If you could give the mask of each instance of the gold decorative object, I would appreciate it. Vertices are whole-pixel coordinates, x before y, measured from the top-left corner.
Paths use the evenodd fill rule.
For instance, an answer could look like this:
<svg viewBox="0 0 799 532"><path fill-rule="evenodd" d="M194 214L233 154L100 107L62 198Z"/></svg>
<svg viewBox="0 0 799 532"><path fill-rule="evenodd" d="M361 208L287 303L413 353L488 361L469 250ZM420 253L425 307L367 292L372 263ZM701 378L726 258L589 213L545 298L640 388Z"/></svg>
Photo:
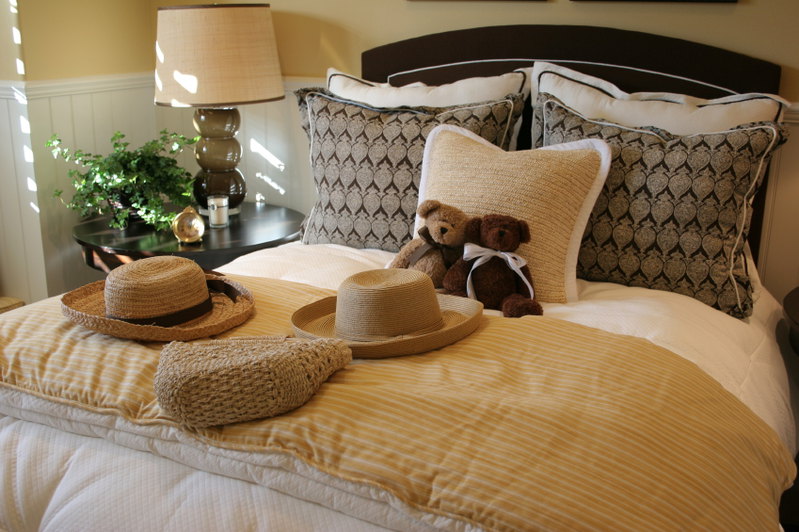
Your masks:
<svg viewBox="0 0 799 532"><path fill-rule="evenodd" d="M205 231L205 225L203 219L197 211L191 207L186 207L181 213L177 214L171 224L172 230L179 241L185 243L194 243L200 241Z"/></svg>

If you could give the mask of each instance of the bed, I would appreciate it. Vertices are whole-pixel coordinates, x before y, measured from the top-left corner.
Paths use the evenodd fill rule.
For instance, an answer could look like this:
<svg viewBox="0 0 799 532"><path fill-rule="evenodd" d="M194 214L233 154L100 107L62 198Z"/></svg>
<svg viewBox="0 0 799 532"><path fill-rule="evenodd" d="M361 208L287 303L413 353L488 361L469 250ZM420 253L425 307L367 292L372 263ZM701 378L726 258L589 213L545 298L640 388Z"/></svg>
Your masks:
<svg viewBox="0 0 799 532"><path fill-rule="evenodd" d="M0 528L11 530L730 530L779 530L779 496L794 483L797 436L781 307L758 280L756 265L764 180L769 159L785 137L779 122L786 102L779 99L779 66L695 43L607 27L519 25L470 29L418 37L364 51L361 75L329 71L328 85L297 92L319 199L305 221L302 241L244 255L216 271L246 287L254 296L255 316L219 338L293 336L291 316L298 309L335 293L343 280L359 272L384 268L417 229L416 206L422 199L440 199L477 216L498 211L529 220L534 240L519 252L528 259L545 315L507 319L487 309L477 330L454 344L424 354L372 360L356 359L329 378L306 404L280 416L203 429L183 427L160 408L152 384L164 343L123 340L88 330L65 318L55 297L0 315L0 450ZM551 172L519 176L505 157L535 152L557 166L572 152L587 152L601 144L582 185L551 178ZM657 247L668 260L644 253ZM569 195L571 207L555 201Z"/></svg>

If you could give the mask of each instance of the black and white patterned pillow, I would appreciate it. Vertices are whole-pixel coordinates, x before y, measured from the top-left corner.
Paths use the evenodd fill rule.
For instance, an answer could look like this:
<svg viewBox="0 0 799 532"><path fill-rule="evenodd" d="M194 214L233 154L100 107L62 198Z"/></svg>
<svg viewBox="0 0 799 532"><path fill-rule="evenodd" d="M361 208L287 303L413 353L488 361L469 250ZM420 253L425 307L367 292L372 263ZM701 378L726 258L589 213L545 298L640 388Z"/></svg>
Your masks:
<svg viewBox="0 0 799 532"><path fill-rule="evenodd" d="M508 148L514 126L522 111L523 99L520 94L511 94L501 100L440 108L423 107L375 108L339 98L323 89L309 88L296 91L299 105L302 125L309 138L311 166L318 197L304 225L302 242L306 244L334 243L356 248L373 248L396 252L412 238L425 142L428 133L438 124L452 124L469 130L504 149Z"/></svg>
<svg viewBox="0 0 799 532"><path fill-rule="evenodd" d="M540 94L538 100L542 112L544 144L549 145L585 138L603 139L610 145L613 157L608 177L589 220L580 250L577 276L592 281L604 281L670 291L687 295L738 318L749 316L752 310L752 287L743 253L751 217L751 205L772 154L787 139L787 131L777 122L756 122L717 132L677 136L656 128L631 128L600 120L586 119L549 94Z"/></svg>

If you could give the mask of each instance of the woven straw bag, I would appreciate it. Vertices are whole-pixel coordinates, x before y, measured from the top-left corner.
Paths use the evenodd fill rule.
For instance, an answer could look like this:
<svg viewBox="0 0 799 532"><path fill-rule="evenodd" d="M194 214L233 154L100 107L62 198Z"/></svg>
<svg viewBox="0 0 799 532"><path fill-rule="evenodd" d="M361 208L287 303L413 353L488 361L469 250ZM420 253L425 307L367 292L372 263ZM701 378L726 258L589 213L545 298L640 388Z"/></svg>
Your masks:
<svg viewBox="0 0 799 532"><path fill-rule="evenodd" d="M352 359L351 351L342 341L333 339L305 340L292 338L263 336L235 338L209 341L204 343L170 342L162 350L154 382L156 395L162 409L180 423L189 427L200 428L272 417L292 410L307 402L333 373L347 365Z"/></svg>

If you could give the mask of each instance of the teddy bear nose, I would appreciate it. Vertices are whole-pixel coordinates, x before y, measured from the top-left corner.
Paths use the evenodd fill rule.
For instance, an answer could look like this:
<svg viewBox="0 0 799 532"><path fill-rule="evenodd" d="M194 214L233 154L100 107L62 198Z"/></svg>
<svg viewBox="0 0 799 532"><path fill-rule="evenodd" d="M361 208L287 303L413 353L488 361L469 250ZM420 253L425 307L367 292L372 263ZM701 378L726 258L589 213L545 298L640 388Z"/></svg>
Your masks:
<svg viewBox="0 0 799 532"><path fill-rule="evenodd" d="M449 230L445 227L441 227L443 228L440 228L440 232L442 235L447 233L448 231Z"/></svg>

